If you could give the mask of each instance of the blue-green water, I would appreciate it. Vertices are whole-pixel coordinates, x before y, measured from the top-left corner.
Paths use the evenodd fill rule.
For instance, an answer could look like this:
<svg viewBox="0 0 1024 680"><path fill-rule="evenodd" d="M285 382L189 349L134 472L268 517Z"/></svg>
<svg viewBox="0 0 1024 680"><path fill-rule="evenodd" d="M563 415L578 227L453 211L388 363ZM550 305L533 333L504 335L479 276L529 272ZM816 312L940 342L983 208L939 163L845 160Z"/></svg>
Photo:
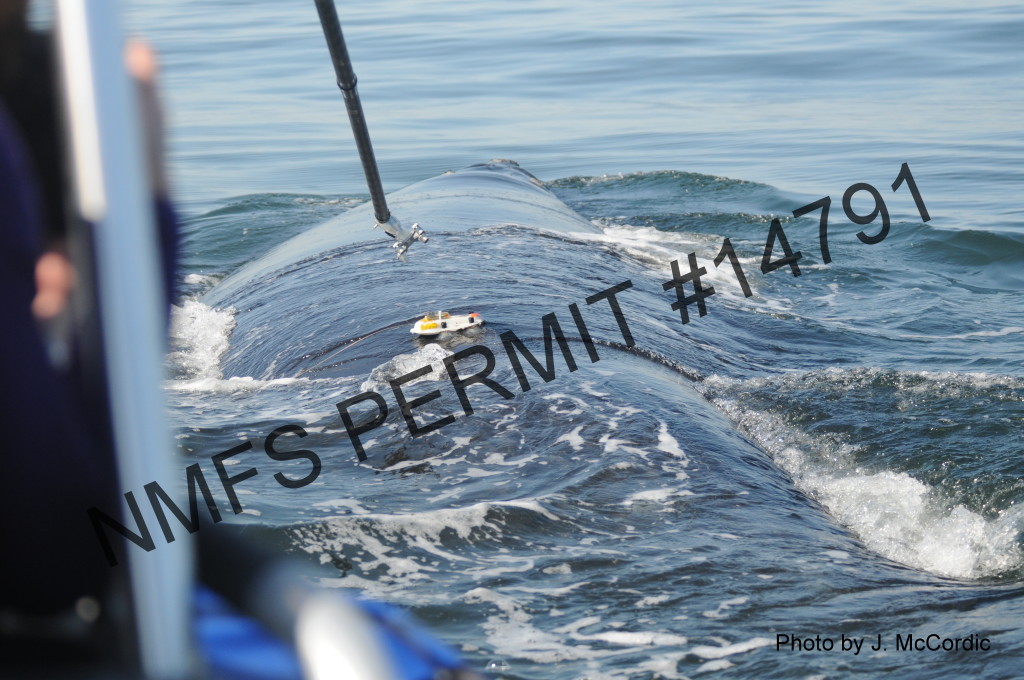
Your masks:
<svg viewBox="0 0 1024 680"><path fill-rule="evenodd" d="M851 677L897 673L911 677L1019 677L1024 655L1022 427L1024 423L1024 217L1018 203L1024 155L1024 10L1008 3L685 5L677 3L377 3L339 7L387 190L495 157L515 159L600 231L566 238L508 226L446 236L440 224L402 266L368 224L365 243L326 253L303 267L208 306L198 300L231 272L285 240L363 202L366 192L312 3L130 2L130 24L151 38L163 55L172 170L186 230L173 378L167 386L185 466L249 439L259 451L268 433L287 422L302 425L325 467L316 484L287 491L266 474L238 486L246 520L269 528L281 544L321 565L324 582L406 604L477 664L507 678ZM497 381L516 385L497 336L511 328L537 350L545 313L571 324L566 305L576 302L588 316L602 356L508 401L471 390L477 413L414 439L397 413L367 439L367 461L358 465L334 404L370 388L392 397L377 368L410 353L407 371L475 342L495 350ZM436 307L480 311L489 322L481 336L434 345L414 341L404 329L415 315ZM709 272L708 314L684 325L662 285L691 251ZM857 182L877 187L892 219L886 239L868 246L855 233L878 234L881 221L856 225L843 214L843 193ZM626 278L634 285L620 296L636 345L627 349L613 319L582 300ZM897 637L988 638L989 651L897 651ZM801 268L760 272L772 219L778 218ZM822 261L817 210L794 220L793 210L829 195L829 264ZM776 649L778 634L836 639L833 651ZM728 237L753 293L744 298L728 259L712 264ZM925 224L907 185L890 187L907 162L931 219ZM444 395L416 416L461 412L444 379L435 383ZM842 636L869 639L860 653L840 650ZM869 214L874 202L861 190L850 210Z"/></svg>

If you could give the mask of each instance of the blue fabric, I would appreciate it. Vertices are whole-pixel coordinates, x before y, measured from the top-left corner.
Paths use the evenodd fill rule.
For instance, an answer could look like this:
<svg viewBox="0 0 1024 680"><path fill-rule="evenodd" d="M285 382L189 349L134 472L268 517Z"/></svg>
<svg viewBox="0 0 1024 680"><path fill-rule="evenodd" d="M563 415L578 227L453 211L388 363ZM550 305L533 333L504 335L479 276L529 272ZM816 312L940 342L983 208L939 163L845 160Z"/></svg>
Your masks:
<svg viewBox="0 0 1024 680"><path fill-rule="evenodd" d="M238 614L222 598L206 588L197 588L194 599L195 610L194 631L197 644L214 677L220 680L298 680L302 678L301 667L294 649L269 632L259 624ZM392 605L360 599L353 599L375 625L375 631L399 673L395 680L433 680L441 669L453 670L465 668L457 653L437 640L405 611Z"/></svg>
<svg viewBox="0 0 1024 680"><path fill-rule="evenodd" d="M219 596L204 588L197 588L194 597L194 634L198 648L215 678L226 680L301 680L302 675L300 664L293 648L274 636L258 623L237 613Z"/></svg>
<svg viewBox="0 0 1024 680"><path fill-rule="evenodd" d="M428 680L435 677L437 669L460 669L465 667L457 652L440 642L434 637L406 611L395 606L370 600L356 599L356 603L379 625L379 631L392 657L403 673L402 680Z"/></svg>

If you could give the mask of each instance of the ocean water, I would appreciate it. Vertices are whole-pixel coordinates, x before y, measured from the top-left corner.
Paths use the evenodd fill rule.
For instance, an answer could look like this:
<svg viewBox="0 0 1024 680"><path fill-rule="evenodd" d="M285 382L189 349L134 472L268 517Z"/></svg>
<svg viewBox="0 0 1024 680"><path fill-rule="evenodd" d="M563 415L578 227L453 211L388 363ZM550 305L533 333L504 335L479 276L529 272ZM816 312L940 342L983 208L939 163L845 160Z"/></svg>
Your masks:
<svg viewBox="0 0 1024 680"><path fill-rule="evenodd" d="M130 1L127 20L162 52L171 168L186 233L166 392L184 467L196 461L215 479L210 456L249 440L256 451L233 459L262 473L236 486L244 511L235 518L316 567L321 583L404 604L479 667L501 678L670 678L1021 677L1024 664L1024 485L1020 480L1024 410L1024 214L1018 202L1024 171L1024 10L1012 3L609 3L387 2L338 5L387 191L493 158L513 159L590 224L573 235L507 223L447 234L442 223L399 264L379 231L262 275L254 285L217 288L232 272L293 237L359 207L367 195L313 3ZM400 415L387 381L476 345L495 353L494 379L515 393L507 400L479 385L468 390L476 413L465 415L443 369L408 390L442 395L414 411L420 425L454 413L454 422L415 438ZM577 338L568 342L579 369L570 372L555 345L553 379L545 383L527 366L531 390L520 389L500 337L511 330L543 358L542 318L553 312L569 336L580 337L567 305L577 304L601 355L595 363ZM367 460L358 461L335 405L370 389L386 397L392 415L363 439ZM405 331L419 314L437 308L483 313L484 331L424 343ZM277 469L296 479L310 471L301 459L273 468L261 451L271 432L297 424L308 436L280 435L278 448L315 450L324 466L315 483L289 490L271 476ZM673 260L685 275L692 252L716 294L687 304L688 324L674 307ZM629 343L606 303L584 300L627 279L633 286L617 295L632 335ZM826 262L820 237L820 207L796 219L793 211L829 196ZM783 262L782 239L763 257L776 218L800 272ZM943 650L941 641L957 639L974 648ZM940 649L904 649L911 638ZM737 256L718 258L727 237Z"/></svg>

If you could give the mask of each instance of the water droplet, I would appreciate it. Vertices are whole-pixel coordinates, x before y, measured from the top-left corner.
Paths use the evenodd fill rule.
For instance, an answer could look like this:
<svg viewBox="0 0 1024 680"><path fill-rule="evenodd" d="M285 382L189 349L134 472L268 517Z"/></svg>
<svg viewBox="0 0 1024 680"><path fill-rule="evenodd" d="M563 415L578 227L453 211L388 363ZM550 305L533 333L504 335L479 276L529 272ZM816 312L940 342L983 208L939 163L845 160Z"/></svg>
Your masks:
<svg viewBox="0 0 1024 680"><path fill-rule="evenodd" d="M485 670L493 672L499 671L504 672L511 670L511 666L502 659L492 659L486 666Z"/></svg>

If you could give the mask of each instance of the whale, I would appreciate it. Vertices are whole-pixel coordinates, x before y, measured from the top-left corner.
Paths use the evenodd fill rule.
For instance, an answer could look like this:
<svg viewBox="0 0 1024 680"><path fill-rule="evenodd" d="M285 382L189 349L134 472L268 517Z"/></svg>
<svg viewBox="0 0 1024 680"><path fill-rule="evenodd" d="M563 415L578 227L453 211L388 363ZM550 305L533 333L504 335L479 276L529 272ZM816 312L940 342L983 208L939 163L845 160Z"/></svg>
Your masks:
<svg viewBox="0 0 1024 680"><path fill-rule="evenodd" d="M373 230L372 206L365 203L295 236L237 270L205 294L203 303L235 314L229 348L221 360L225 376L267 381L344 379L349 387L332 400L337 408L301 425L328 437L331 453L384 469L409 469L436 459L441 441L480 439L511 457L525 448L595 450L591 463L602 469L600 455L642 455L646 465L665 467L684 478L694 455L707 454L724 472L714 484L739 487L777 503L779 489L793 490L787 477L696 389L690 366L706 362L706 350L683 335L667 334L663 323L649 323L668 309L641 288L642 269L620 257L613 246L594 247L601 230L558 198L543 182L511 160L493 160L425 180L388 195L393 214L405 224L417 222L430 234L430 242L413 246L407 263L397 261L383 233ZM426 311L438 309L483 313L488 322L480 328L426 339L410 337L409 328ZM546 497L545 480L536 479L536 494ZM618 404L619 389L635 392ZM407 378L431 364L434 372ZM806 497L795 500L807 516ZM643 409L636 408L637 393L644 396ZM828 524L818 509L809 514ZM588 429L597 441L584 443Z"/></svg>
<svg viewBox="0 0 1024 680"><path fill-rule="evenodd" d="M500 289L504 280L535 289L537 297L549 297L555 290L549 283L554 272L526 253L511 253L503 263L503 251L519 240L507 238L512 233L530 233L539 244L600 233L599 229L556 197L540 180L511 160L493 160L427 179L388 195L393 217L405 224L417 223L431 235L429 243L414 245L405 264L395 259L386 234L374 228L373 208L368 202L295 236L237 270L206 293L201 302L213 308L230 308L237 313L229 351L223 359L226 375L268 379L299 375L358 374L408 346L409 329L426 311L442 309L465 313L480 312L474 306L509 303ZM500 331L510 315L500 313L496 319ZM604 288L596 282L591 293ZM373 334L374 342L361 342Z"/></svg>
<svg viewBox="0 0 1024 680"><path fill-rule="evenodd" d="M429 233L452 233L497 226L513 225L561 233L585 232L597 234L600 230L567 206L546 188L543 182L511 160L498 159L432 177L389 194L388 201L392 213L402 224L417 223ZM384 232L372 230L375 221L372 204L366 203L291 239L239 269L207 293L203 301L213 306L222 305L241 289L274 272L321 254L358 243L382 239ZM425 258L431 257L430 246L417 246L413 253Z"/></svg>

